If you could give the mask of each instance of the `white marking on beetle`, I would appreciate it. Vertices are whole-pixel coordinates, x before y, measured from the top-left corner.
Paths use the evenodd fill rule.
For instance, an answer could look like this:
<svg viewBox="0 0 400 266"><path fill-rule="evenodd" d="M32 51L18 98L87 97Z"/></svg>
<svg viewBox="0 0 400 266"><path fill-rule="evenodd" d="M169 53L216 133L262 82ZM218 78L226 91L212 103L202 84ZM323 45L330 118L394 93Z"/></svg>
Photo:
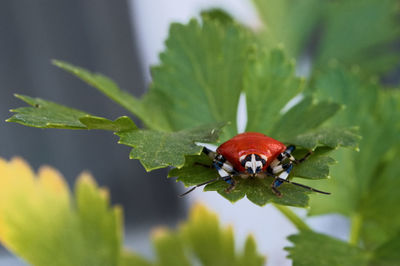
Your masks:
<svg viewBox="0 0 400 266"><path fill-rule="evenodd" d="M225 170L221 168L221 169L218 170L218 174L222 177L230 176L229 175Z"/></svg>
<svg viewBox="0 0 400 266"><path fill-rule="evenodd" d="M256 173L257 167L263 168L261 167L263 166L261 161L256 160L255 156L253 153L251 156L251 161L246 162L245 167L246 169L251 168L253 173Z"/></svg>
<svg viewBox="0 0 400 266"><path fill-rule="evenodd" d="M277 165L279 166L273 167L273 174L279 173L279 172L283 171L283 169L282 165Z"/></svg>
<svg viewBox="0 0 400 266"><path fill-rule="evenodd" d="M232 173L233 171L233 166L227 162L225 162L224 164L223 162L222 168L227 172L228 172Z"/></svg>
<svg viewBox="0 0 400 266"><path fill-rule="evenodd" d="M286 172L282 172L279 176L279 178L284 179L286 180L289 174L285 171Z"/></svg>

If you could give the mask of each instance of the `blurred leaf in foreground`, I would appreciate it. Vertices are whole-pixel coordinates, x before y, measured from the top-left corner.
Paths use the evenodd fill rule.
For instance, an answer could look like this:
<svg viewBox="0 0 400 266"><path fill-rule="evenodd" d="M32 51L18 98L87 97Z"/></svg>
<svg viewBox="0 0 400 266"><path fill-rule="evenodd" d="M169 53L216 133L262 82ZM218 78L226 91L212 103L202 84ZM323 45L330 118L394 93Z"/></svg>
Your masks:
<svg viewBox="0 0 400 266"><path fill-rule="evenodd" d="M148 261L137 264L132 264L138 261L133 255L131 258L132 263L124 266L136 265L145 266L149 265L170 266L182 265L183 266L197 265L214 266L260 266L265 264L265 257L260 255L257 251L253 236L248 236L244 245L240 250L236 248L232 228L230 227L223 227L220 225L216 214L210 212L203 205L195 205L191 211L188 221L184 222L175 232L164 228L155 229L153 236L153 242L156 255L154 263Z"/></svg>
<svg viewBox="0 0 400 266"><path fill-rule="evenodd" d="M0 159L0 243L32 265L45 266L49 265L66 266L74 265L137 266L163 265L167 266L184 265L195 265L199 261L204 265L219 265L256 266L264 264L265 258L258 253L253 237L249 236L242 250L238 251L235 246L232 228L228 227L224 228L220 225L216 214L210 212L204 207L198 204L191 212L189 221L183 223L176 232L163 229L157 230L153 237L156 254L156 262L154 263L134 253L122 249L122 212L120 207L110 207L108 191L98 186L89 174L83 173L77 180L75 190L75 196L72 196L62 176L55 169L48 167L42 167L36 175L25 161L19 158L15 158L10 161Z"/></svg>
<svg viewBox="0 0 400 266"><path fill-rule="evenodd" d="M84 266L91 265L102 265L107 266L118 265L121 251L122 225L122 213L118 207L110 207L108 191L98 188L91 176L85 173L80 176L76 184L75 197L71 197L67 185L57 171L49 167L42 167L36 176L28 165L21 159L15 158L8 162L0 158L0 240L3 245L33 265L57 265L61 266L80 265Z"/></svg>

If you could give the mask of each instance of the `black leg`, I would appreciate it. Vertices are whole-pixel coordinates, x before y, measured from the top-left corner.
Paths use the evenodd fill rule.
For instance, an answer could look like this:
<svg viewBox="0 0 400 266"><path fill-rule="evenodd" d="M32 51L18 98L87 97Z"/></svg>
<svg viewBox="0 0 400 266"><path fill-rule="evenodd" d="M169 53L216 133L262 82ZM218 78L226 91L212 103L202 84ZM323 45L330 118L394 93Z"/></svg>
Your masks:
<svg viewBox="0 0 400 266"><path fill-rule="evenodd" d="M226 193L230 193L231 191L235 189L236 185L236 183L235 179L231 176L228 176L230 177L225 180L224 181L228 183L230 186L226 189L225 190Z"/></svg>
<svg viewBox="0 0 400 266"><path fill-rule="evenodd" d="M305 161L313 152L314 151L309 150L311 151L306 152L308 153L304 155L303 158L297 160L297 158L294 162L297 164L299 164Z"/></svg>
<svg viewBox="0 0 400 266"><path fill-rule="evenodd" d="M230 188L229 186L226 191L228 193L235 187L235 182L232 176L226 176L224 177L220 177L212 179L197 185L193 187L184 193L178 196L181 197L182 197L188 194L193 191L197 188L217 181L222 180L230 184ZM228 191L229 189L229 192Z"/></svg>

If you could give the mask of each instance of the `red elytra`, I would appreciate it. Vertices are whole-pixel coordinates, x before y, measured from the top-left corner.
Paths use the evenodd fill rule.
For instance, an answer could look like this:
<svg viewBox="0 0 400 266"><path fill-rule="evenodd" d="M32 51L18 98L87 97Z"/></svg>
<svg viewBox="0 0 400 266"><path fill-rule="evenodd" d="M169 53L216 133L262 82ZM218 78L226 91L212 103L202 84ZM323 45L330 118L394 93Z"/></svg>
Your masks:
<svg viewBox="0 0 400 266"><path fill-rule="evenodd" d="M261 133L253 132L247 132L236 135L236 136L220 145L217 150L217 153L221 154L224 158L232 164L235 169L241 172L245 172L245 168L241 165L240 161L240 157L244 155L252 154L265 155L268 159L262 170L266 170L269 165L278 155L286 150L286 146L282 143L276 140Z"/></svg>

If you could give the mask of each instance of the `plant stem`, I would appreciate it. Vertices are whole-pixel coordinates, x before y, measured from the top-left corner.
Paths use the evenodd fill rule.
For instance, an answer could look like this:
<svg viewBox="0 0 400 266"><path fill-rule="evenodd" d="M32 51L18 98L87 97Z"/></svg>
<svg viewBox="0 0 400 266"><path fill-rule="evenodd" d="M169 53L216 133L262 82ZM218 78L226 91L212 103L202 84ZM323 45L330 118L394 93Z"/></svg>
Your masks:
<svg viewBox="0 0 400 266"><path fill-rule="evenodd" d="M311 231L311 228L297 215L289 208L285 206L277 204L273 204L287 219L291 221L294 226L300 231Z"/></svg>
<svg viewBox="0 0 400 266"><path fill-rule="evenodd" d="M358 245L359 239L360 234L362 225L362 216L358 213L356 213L352 216L351 221L351 225L350 234L349 243L354 245Z"/></svg>

